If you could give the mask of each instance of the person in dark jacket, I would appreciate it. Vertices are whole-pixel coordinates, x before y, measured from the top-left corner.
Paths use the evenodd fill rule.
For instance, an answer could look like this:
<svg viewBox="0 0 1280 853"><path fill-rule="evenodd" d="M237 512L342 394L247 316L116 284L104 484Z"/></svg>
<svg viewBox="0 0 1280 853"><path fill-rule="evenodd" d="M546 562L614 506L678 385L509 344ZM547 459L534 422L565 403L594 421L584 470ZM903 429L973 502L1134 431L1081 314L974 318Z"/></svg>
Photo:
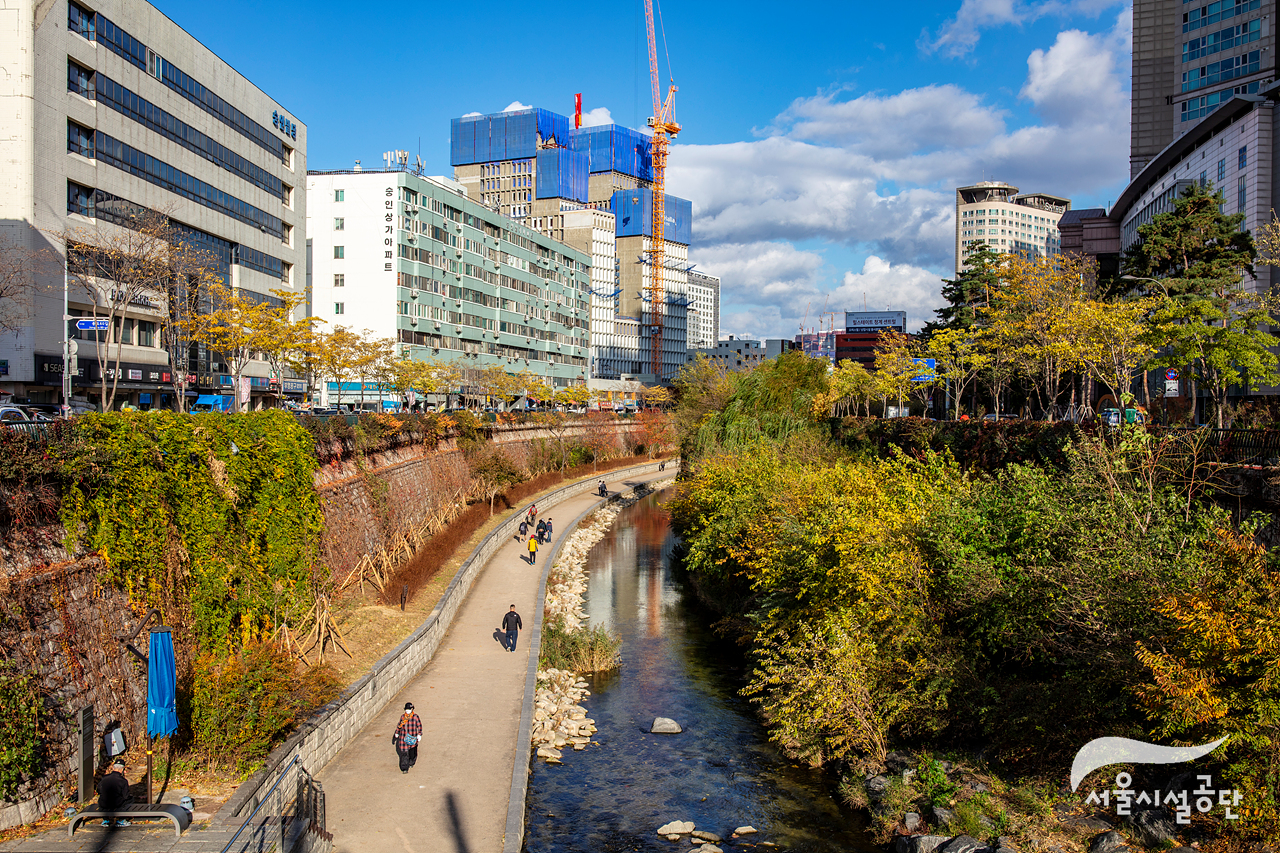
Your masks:
<svg viewBox="0 0 1280 853"><path fill-rule="evenodd" d="M537 524L536 529L536 533L539 544L546 542L546 526L545 521L540 519Z"/></svg>
<svg viewBox="0 0 1280 853"><path fill-rule="evenodd" d="M98 799L98 809L105 811L114 810L126 804L130 801L128 790L129 784L127 779L124 775L125 765L122 760L117 759L112 764L108 773L104 775L97 785ZM102 826L129 826L131 822L126 819L103 819Z"/></svg>
<svg viewBox="0 0 1280 853"><path fill-rule="evenodd" d="M608 494L606 486L604 481L600 479L598 486L598 492L599 496L604 497Z"/></svg>
<svg viewBox="0 0 1280 853"><path fill-rule="evenodd" d="M416 762L418 746L422 733L422 725L421 720L416 714L412 703L406 702L402 716L393 735L393 743L397 752L401 772L405 774Z"/></svg>
<svg viewBox="0 0 1280 853"><path fill-rule="evenodd" d="M553 535L552 519L549 515L546 520L545 531L546 541L549 543Z"/></svg>
<svg viewBox="0 0 1280 853"><path fill-rule="evenodd" d="M512 604L508 612L503 616L502 627L506 634L506 640L505 644L509 652L514 652L516 647L518 632L522 627L522 623L521 618L517 612L514 604Z"/></svg>
<svg viewBox="0 0 1280 853"><path fill-rule="evenodd" d="M528 521L522 520L519 526L519 533L517 537L517 541L522 541L528 534Z"/></svg>

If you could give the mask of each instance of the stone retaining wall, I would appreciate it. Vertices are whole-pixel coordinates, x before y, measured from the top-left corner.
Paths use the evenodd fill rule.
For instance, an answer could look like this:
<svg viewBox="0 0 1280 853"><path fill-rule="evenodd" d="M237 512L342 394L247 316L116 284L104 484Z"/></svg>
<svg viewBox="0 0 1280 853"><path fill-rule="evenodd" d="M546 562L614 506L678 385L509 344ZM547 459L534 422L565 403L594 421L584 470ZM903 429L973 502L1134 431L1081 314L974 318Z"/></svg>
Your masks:
<svg viewBox="0 0 1280 853"><path fill-rule="evenodd" d="M414 633L375 664L367 674L348 688L341 697L318 711L292 736L271 753L263 769L240 786L219 812L219 819L228 822L242 821L253 811L260 795L276 780L278 768L285 767L296 755L309 773L318 773L430 661L476 578L489 559L515 532L523 516L523 509L519 508L509 513L500 525L488 535L461 566L430 616ZM595 491L597 479L588 479L551 492L538 500L539 507L548 509L570 498ZM610 471L607 476L612 479L657 471L661 462Z"/></svg>

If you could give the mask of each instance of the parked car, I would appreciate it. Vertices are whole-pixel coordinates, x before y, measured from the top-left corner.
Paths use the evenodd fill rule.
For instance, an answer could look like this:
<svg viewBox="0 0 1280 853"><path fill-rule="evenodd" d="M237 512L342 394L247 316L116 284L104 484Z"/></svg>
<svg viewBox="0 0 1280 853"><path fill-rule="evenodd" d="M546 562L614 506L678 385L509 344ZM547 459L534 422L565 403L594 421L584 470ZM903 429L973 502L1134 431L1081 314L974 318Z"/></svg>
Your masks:
<svg viewBox="0 0 1280 853"><path fill-rule="evenodd" d="M0 423L30 423L32 420L24 409L18 406L10 405L0 407Z"/></svg>

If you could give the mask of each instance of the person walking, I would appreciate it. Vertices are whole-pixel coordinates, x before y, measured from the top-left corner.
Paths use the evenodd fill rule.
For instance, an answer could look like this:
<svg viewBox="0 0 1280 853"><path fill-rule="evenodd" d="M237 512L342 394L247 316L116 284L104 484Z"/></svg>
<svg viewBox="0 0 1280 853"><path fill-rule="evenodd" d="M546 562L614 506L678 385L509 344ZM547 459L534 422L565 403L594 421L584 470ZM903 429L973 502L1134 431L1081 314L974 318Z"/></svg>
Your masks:
<svg viewBox="0 0 1280 853"><path fill-rule="evenodd" d="M546 526L544 520L539 520L536 529L536 535L540 544L545 542L545 530Z"/></svg>
<svg viewBox="0 0 1280 853"><path fill-rule="evenodd" d="M539 545L537 537L531 535L528 539L528 554L530 566L536 564L536 555Z"/></svg>
<svg viewBox="0 0 1280 853"><path fill-rule="evenodd" d="M600 480L598 484L598 492L599 496L603 497L607 496L607 488L604 480Z"/></svg>
<svg viewBox="0 0 1280 853"><path fill-rule="evenodd" d="M407 774L408 770L416 763L418 744L422 734L422 724L420 718L416 714L412 703L406 702L402 716L393 735L393 742L399 758L399 766L402 773Z"/></svg>
<svg viewBox="0 0 1280 853"><path fill-rule="evenodd" d="M522 541L528 534L528 524L527 520L522 520L519 526L518 532L517 541Z"/></svg>
<svg viewBox="0 0 1280 853"><path fill-rule="evenodd" d="M548 516L545 527L545 541L549 543L553 535L552 518Z"/></svg>
<svg viewBox="0 0 1280 853"><path fill-rule="evenodd" d="M517 612L514 604L512 604L509 610L504 616L502 622L502 627L505 632L506 639L505 646L509 652L514 652L516 648L518 632L522 627L521 617Z"/></svg>
<svg viewBox="0 0 1280 853"><path fill-rule="evenodd" d="M114 811L130 801L128 780L124 775L126 769L123 760L116 759L112 764L108 773L104 775L97 785L98 799L98 808L103 811ZM105 819L101 822L103 827L115 826L126 827L131 825L130 821L123 818L117 819Z"/></svg>

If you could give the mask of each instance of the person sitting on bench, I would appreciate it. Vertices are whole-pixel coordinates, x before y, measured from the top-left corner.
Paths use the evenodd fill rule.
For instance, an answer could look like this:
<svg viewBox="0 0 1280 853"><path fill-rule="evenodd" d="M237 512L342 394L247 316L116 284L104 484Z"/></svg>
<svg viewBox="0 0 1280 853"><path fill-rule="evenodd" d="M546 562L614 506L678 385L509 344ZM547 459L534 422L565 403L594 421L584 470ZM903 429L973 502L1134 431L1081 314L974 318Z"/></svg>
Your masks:
<svg viewBox="0 0 1280 853"><path fill-rule="evenodd" d="M112 764L108 773L104 775L97 785L98 797L98 804L97 808L101 811L112 811L130 802L128 779L124 776L125 766L123 760L117 758ZM114 820L105 818L102 822L102 826L128 826L132 824L128 819L121 818Z"/></svg>

